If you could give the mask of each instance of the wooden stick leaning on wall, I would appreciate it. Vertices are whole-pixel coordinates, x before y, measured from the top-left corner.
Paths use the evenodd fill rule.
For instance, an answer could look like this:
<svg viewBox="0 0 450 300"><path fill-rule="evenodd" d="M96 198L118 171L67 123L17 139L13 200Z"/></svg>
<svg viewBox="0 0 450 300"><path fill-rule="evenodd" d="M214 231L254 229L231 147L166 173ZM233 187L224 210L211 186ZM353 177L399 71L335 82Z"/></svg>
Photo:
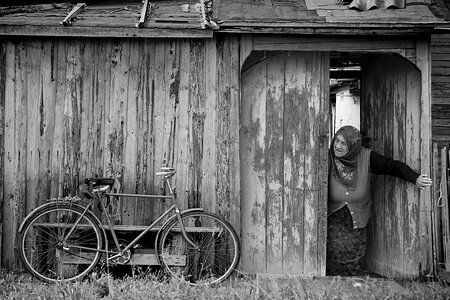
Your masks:
<svg viewBox="0 0 450 300"><path fill-rule="evenodd" d="M441 172L440 195L440 203L437 203L441 210L442 229L443 249L443 262L446 270L450 272L450 223L449 214L448 191L448 158L449 152L445 146L441 150Z"/></svg>
<svg viewBox="0 0 450 300"><path fill-rule="evenodd" d="M438 276L440 272L440 264L442 261L442 243L440 210L438 206L440 199L440 187L438 183L439 165L439 152L437 143L432 143L432 175L433 187L433 195L431 209L431 214L432 234L433 256L433 262L434 276Z"/></svg>

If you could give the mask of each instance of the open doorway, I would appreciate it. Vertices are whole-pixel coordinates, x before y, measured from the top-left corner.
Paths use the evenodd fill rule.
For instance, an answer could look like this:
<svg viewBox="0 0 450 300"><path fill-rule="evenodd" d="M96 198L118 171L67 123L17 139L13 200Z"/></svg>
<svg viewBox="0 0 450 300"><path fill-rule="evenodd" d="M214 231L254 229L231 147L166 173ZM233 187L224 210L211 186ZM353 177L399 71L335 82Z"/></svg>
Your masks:
<svg viewBox="0 0 450 300"><path fill-rule="evenodd" d="M420 129L417 125L420 115L421 74L417 67L401 55L386 53L351 53L331 52L330 60L330 137L343 125L350 124L360 129L363 139L363 145L378 153L404 162L418 172L420 165ZM418 231L419 217L419 194L413 185L391 176L371 176L371 217L367 226L368 234L366 257L366 264L370 272L389 277L411 277L419 275L419 235Z"/></svg>
<svg viewBox="0 0 450 300"><path fill-rule="evenodd" d="M361 54L356 54L337 52L333 52L330 56L330 127L331 136L341 127L345 125L351 125L359 129L360 129L360 90L361 68Z"/></svg>

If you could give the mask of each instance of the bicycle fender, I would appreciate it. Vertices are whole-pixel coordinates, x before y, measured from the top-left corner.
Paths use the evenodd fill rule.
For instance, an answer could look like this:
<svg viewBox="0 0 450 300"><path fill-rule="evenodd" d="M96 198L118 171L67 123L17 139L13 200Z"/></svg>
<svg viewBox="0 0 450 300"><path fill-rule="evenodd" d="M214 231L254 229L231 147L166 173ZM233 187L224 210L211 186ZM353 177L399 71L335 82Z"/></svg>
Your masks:
<svg viewBox="0 0 450 300"><path fill-rule="evenodd" d="M45 204L39 206L29 213L21 223L18 230L18 233L21 233L24 227L27 223L29 219L42 210L46 209L49 206L51 206L55 204L55 202L49 202ZM82 206L68 201L59 201L59 203L65 203L69 204L74 207L76 206L77 207L80 209L84 209L86 208ZM98 224L101 224L97 217L93 214L91 213L94 218L98 221ZM88 213L90 213L89 210Z"/></svg>
<svg viewBox="0 0 450 300"><path fill-rule="evenodd" d="M166 227L170 222L176 218L177 218L177 215L172 215L168 220L164 222L160 229L157 233L157 235L155 239L155 247L157 260L160 265L161 263L161 262L159 258L158 249L159 241L160 237L160 233L163 232ZM202 208L192 208L190 209L182 210L181 215L182 216L187 213L192 212L204 212L204 209Z"/></svg>

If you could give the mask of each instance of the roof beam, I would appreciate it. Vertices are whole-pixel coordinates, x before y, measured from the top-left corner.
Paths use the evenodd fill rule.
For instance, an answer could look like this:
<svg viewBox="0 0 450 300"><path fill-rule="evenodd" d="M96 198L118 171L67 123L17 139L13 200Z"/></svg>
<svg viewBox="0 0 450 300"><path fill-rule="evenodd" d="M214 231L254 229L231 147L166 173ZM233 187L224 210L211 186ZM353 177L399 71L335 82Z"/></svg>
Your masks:
<svg viewBox="0 0 450 300"><path fill-rule="evenodd" d="M82 10L86 7L86 3L77 3L72 9L66 17L61 23L61 24L65 26L69 26L72 25L72 22L77 15L82 12Z"/></svg>
<svg viewBox="0 0 450 300"><path fill-rule="evenodd" d="M148 0L144 0L143 2L143 6L142 7L139 21L136 23L136 27L141 28L145 22L145 20L147 15L148 9Z"/></svg>

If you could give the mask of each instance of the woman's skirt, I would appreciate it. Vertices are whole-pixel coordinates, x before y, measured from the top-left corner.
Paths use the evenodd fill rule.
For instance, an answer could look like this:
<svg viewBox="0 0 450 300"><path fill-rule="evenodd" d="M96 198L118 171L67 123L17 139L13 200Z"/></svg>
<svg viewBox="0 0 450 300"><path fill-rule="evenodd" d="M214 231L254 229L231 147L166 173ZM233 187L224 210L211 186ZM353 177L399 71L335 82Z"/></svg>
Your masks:
<svg viewBox="0 0 450 300"><path fill-rule="evenodd" d="M327 250L327 261L326 270L327 276L360 276L365 274L365 256L367 240L367 228L353 229L353 221L347 206L345 206L328 217Z"/></svg>

